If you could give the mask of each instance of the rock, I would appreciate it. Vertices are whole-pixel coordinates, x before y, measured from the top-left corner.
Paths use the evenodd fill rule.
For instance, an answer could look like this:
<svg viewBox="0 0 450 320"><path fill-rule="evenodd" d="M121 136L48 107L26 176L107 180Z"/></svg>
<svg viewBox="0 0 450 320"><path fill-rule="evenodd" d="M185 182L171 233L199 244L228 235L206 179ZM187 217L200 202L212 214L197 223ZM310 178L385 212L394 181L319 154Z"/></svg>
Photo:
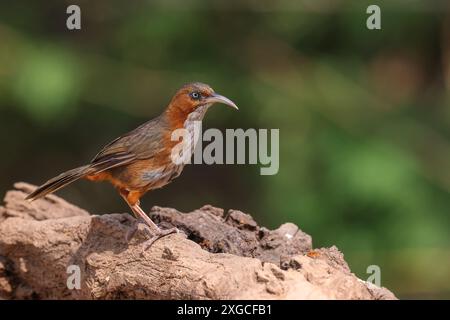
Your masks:
<svg viewBox="0 0 450 320"><path fill-rule="evenodd" d="M250 215L237 210L225 211L208 205L189 213L183 213L171 208L153 207L149 215L163 228L175 226L188 235L173 234L159 240L142 255L142 243L146 238L145 232L138 232L129 244L125 240L125 235L133 223L127 214L90 215L85 211L53 195L30 203L24 200L25 195L36 187L23 183L15 185L16 189L8 192L5 198L5 206L0 208L0 299L222 299L395 299L394 295L388 290L360 280L351 272L342 255L336 247L313 250L311 237L303 232L295 224L287 223L274 230L269 230L258 225ZM80 288L69 289L68 282L72 281L75 270L80 270Z"/></svg>

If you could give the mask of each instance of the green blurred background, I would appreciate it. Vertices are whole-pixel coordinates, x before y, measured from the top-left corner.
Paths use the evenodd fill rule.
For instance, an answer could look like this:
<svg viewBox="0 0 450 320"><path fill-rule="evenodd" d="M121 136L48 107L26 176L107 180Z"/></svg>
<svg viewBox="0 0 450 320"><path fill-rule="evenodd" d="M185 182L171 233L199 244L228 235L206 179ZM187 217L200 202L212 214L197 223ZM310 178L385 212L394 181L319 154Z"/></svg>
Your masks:
<svg viewBox="0 0 450 320"><path fill-rule="evenodd" d="M274 228L289 220L314 237L314 247L337 245L343 252L353 271L363 279L367 279L366 268L373 264L381 267L381 283L401 298L450 298L450 8L445 1L238 1L53 1L1 1L0 8L0 138L2 148L0 190L2 195L16 180L39 184L60 172L88 162L104 144L160 113L178 87L189 81L204 81L239 104L240 112L216 106L206 116L203 128L280 128L280 170L276 176L260 176L258 165L205 165L187 166L181 177L165 188L149 193L142 201L146 211L153 205L168 206L187 212L209 203L226 209L235 208L253 214L259 223ZM128 211L127 207L111 186L80 181L57 193L70 201L97 214ZM78 3L82 12L82 31L66 30L66 7ZM366 29L366 8L370 3L381 6L382 30L373 31Z"/></svg>

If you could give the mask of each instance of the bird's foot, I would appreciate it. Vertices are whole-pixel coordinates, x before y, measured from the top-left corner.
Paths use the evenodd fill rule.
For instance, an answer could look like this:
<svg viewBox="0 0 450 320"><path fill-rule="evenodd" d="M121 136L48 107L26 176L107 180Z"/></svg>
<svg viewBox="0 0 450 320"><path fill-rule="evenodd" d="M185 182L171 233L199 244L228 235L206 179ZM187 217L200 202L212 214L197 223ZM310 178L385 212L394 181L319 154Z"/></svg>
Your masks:
<svg viewBox="0 0 450 320"><path fill-rule="evenodd" d="M131 240L138 230L140 225L148 234L152 235L159 232L160 230L161 229L154 230L149 226L144 221L130 217L130 219L133 219L131 227L126 233L125 236L125 240L127 243Z"/></svg>
<svg viewBox="0 0 450 320"><path fill-rule="evenodd" d="M155 229L151 228L146 222L139 219L135 219L131 217L133 219L133 223L131 227L125 235L125 239L127 243L131 240L141 225L143 229L150 237L148 241L147 239L143 244L143 253L149 248L153 245L153 243L161 238L173 233L182 233L179 229L175 227L168 229L161 229L158 227Z"/></svg>
<svg viewBox="0 0 450 320"><path fill-rule="evenodd" d="M143 247L142 253L144 253L147 249L151 247L155 241L170 234L176 233L180 233L180 231L178 228L174 227L173 228L167 229L158 229L160 230L156 233L151 234L151 238L148 240L144 242ZM150 229L150 227L149 229L145 229L149 232L152 232L148 230Z"/></svg>

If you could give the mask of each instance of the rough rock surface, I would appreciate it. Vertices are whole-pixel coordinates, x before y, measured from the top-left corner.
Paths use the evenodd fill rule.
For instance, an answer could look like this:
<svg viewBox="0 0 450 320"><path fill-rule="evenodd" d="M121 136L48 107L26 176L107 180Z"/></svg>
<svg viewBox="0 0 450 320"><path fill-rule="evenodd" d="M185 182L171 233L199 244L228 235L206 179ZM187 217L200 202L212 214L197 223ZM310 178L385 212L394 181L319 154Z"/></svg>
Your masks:
<svg viewBox="0 0 450 320"><path fill-rule="evenodd" d="M396 299L390 291L358 279L351 271L336 247L312 250L312 238L293 224L287 223L272 231L258 225L250 215L236 210L225 211L208 205L185 215L172 208L153 207L149 215L163 227L176 226L186 234L173 234L159 240L143 254L142 244L147 234L139 231L129 244L124 239L133 222L128 214L108 214L100 216L90 215L86 212L53 195L31 203L24 200L25 195L36 187L23 183L16 183L15 189L6 194L4 207L0 207L0 299L221 299ZM81 274L80 289L68 289L69 265L78 266Z"/></svg>

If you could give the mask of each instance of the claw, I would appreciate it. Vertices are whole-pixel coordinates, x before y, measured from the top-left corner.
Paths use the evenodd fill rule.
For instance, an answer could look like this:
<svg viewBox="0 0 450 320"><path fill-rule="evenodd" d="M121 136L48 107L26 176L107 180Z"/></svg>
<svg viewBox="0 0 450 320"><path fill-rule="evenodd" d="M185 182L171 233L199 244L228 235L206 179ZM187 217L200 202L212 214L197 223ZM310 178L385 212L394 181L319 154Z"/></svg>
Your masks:
<svg viewBox="0 0 450 320"><path fill-rule="evenodd" d="M144 253L147 249L151 247L155 241L170 234L176 233L180 233L179 229L175 227L173 228L161 230L160 228L160 232L152 236L152 238L151 238L145 242L144 241L142 253Z"/></svg>

